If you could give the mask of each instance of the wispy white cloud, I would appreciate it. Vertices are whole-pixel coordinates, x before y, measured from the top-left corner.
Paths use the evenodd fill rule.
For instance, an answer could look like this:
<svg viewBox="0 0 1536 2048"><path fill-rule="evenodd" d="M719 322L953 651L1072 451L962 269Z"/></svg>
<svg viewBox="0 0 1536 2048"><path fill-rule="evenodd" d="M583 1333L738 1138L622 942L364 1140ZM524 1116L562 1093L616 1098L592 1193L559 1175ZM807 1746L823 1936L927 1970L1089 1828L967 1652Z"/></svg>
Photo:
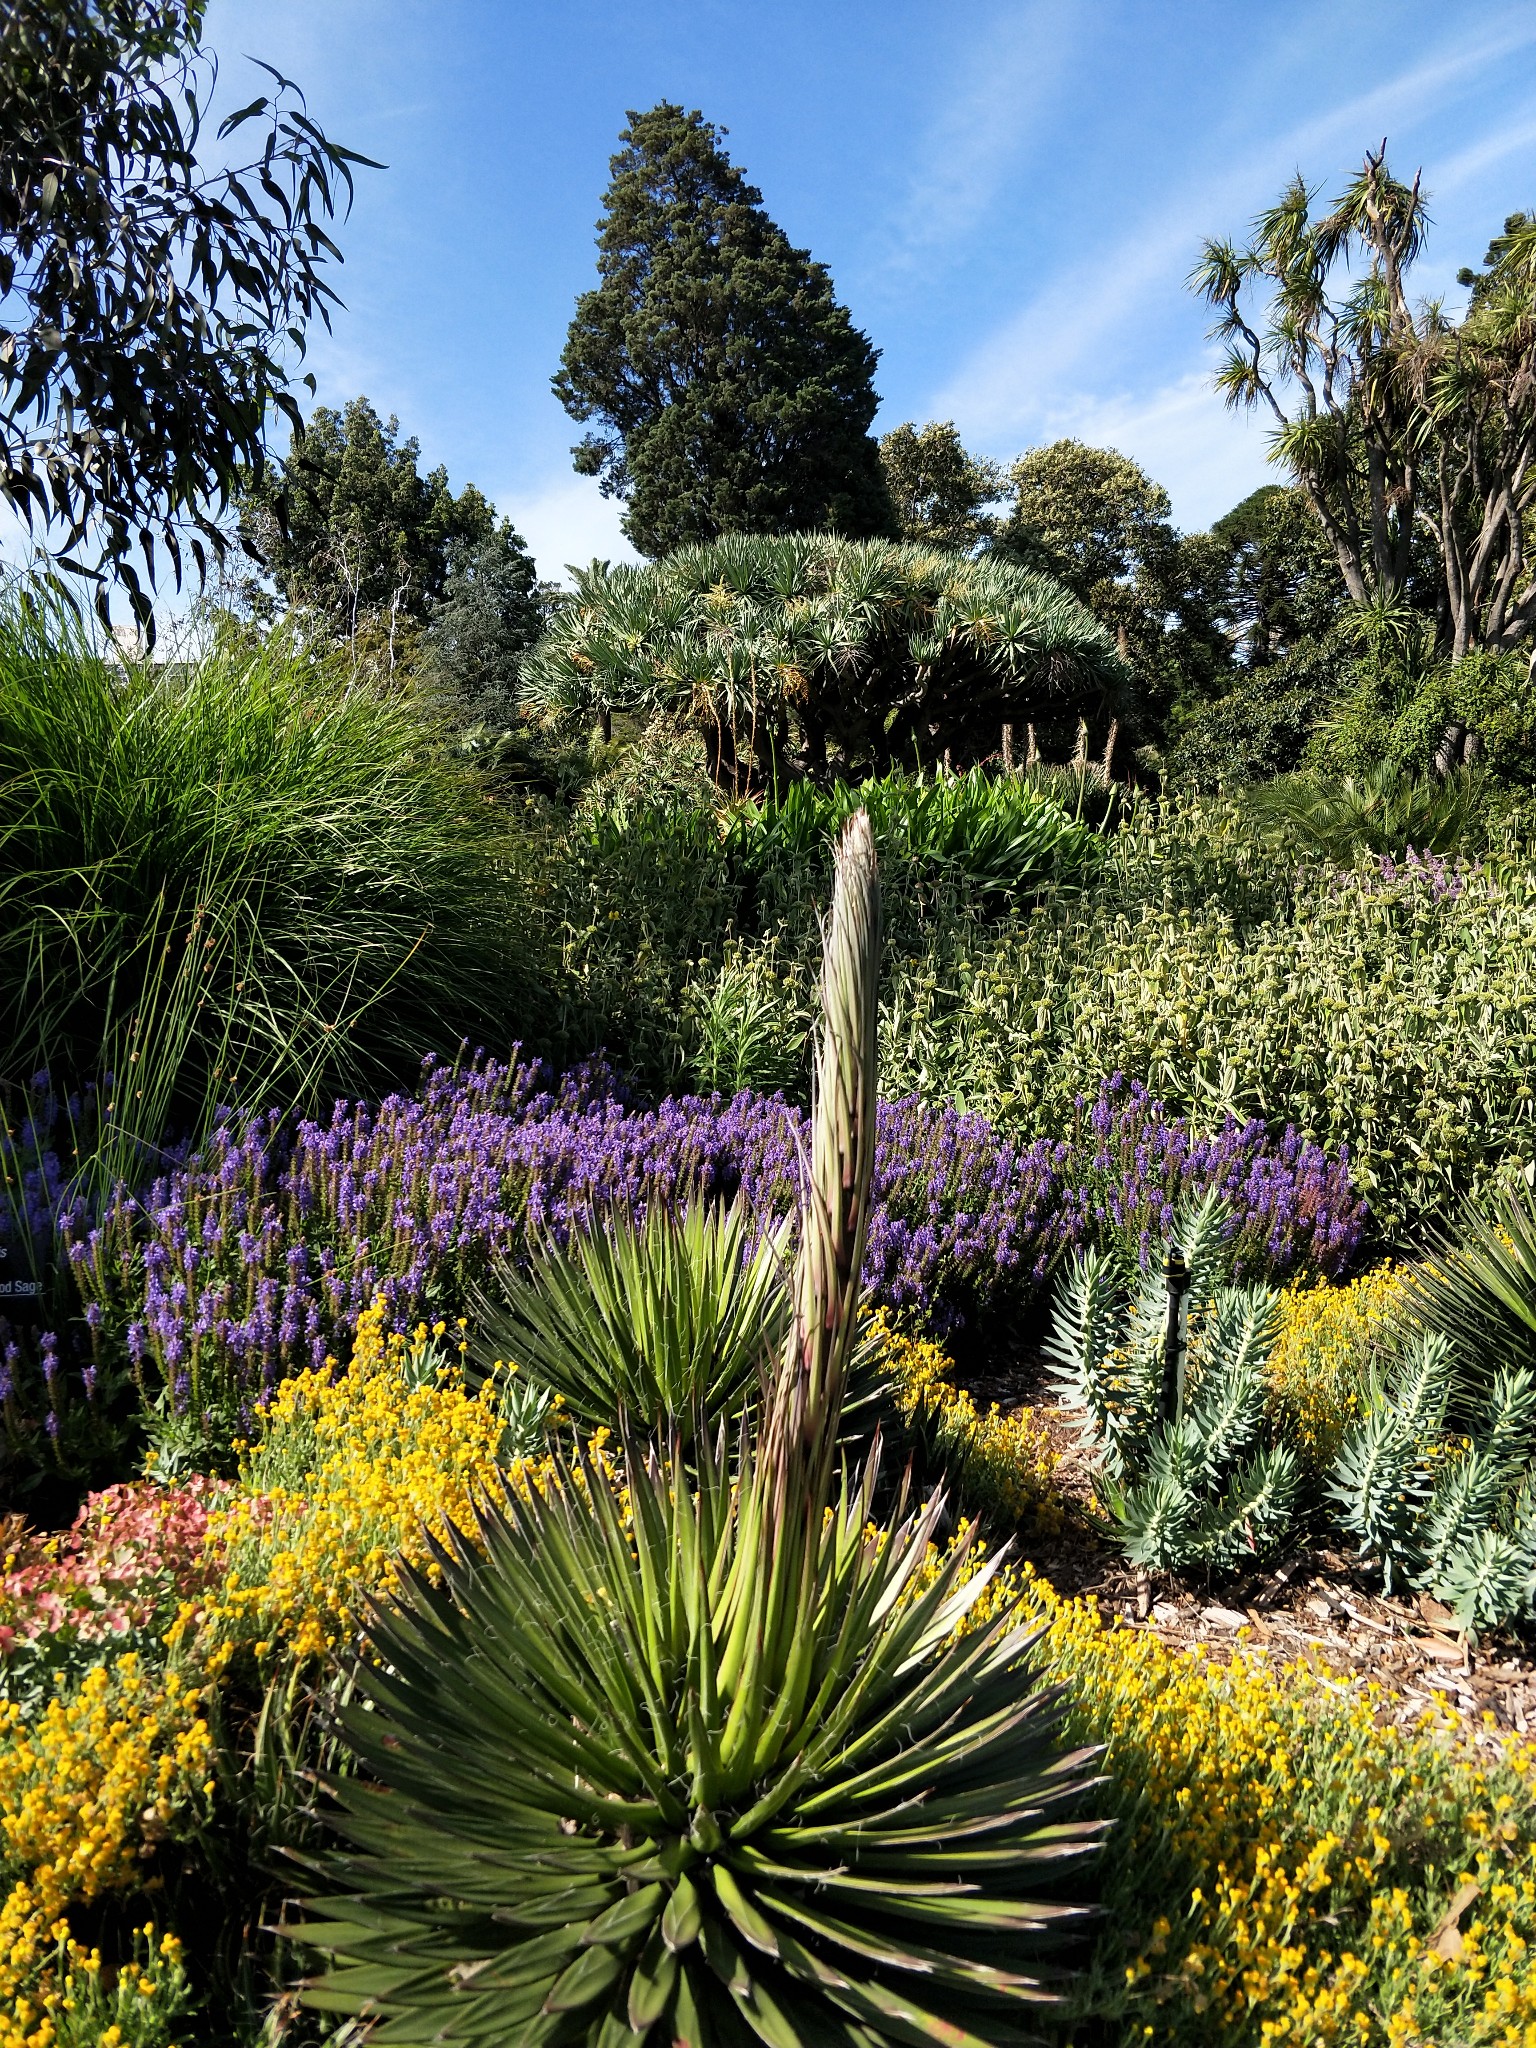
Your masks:
<svg viewBox="0 0 1536 2048"><path fill-rule="evenodd" d="M1212 386L1208 369L1202 368L1143 395L1113 394L1063 398L1040 416L1039 433L1041 440L1071 437L1098 447L1114 448L1133 459L1170 492L1175 522L1186 531L1203 530L1261 484L1280 480L1267 459L1266 423L1252 414L1229 412Z"/></svg>
<svg viewBox="0 0 1536 2048"><path fill-rule="evenodd" d="M1536 43L1536 22L1525 12L1496 20L1483 34L1439 50L1365 92L1357 92L1277 134L1260 138L1239 156L1192 170L1146 208L1131 230L1087 260L1056 273L1030 301L978 345L929 404L932 417L953 417L967 434L994 449L1008 437L1041 436L1051 418L1092 412L1092 391L1132 374L1148 321L1172 314L1203 234L1242 222L1295 167L1359 148L1361 136L1378 135L1424 115L1516 51ZM1519 146L1502 134L1477 146ZM1157 393L1138 403L1156 408Z"/></svg>
<svg viewBox="0 0 1536 2048"><path fill-rule="evenodd" d="M888 226L882 267L894 272L919 268L931 278L935 253L961 242L982 220L1064 76L1079 33L1082 0L1032 0L1025 7L1009 6L996 12L976 40L964 48L913 151L914 162L908 187Z"/></svg>
<svg viewBox="0 0 1536 2048"><path fill-rule="evenodd" d="M603 497L595 480L568 473L556 473L530 487L512 488L496 493L494 501L524 538L543 579L567 584L569 565L584 566L594 559L632 561L640 559L620 529L621 509L614 500Z"/></svg>
<svg viewBox="0 0 1536 2048"><path fill-rule="evenodd" d="M1436 193L1453 192L1471 183L1496 164L1520 151L1536 147L1536 104L1529 103L1515 121L1481 138L1437 167L1432 185Z"/></svg>

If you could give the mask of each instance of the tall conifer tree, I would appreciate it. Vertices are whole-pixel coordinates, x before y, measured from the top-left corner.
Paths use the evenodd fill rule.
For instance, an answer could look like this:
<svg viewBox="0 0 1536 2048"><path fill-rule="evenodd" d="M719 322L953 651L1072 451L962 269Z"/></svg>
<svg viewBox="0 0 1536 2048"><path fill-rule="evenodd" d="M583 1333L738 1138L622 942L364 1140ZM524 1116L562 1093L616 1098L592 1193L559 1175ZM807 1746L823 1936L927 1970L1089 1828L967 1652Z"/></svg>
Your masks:
<svg viewBox="0 0 1536 2048"><path fill-rule="evenodd" d="M604 493L626 501L625 532L651 557L730 531L770 533L829 527L856 538L895 533L894 518L870 428L878 403L871 381L878 353L836 299L827 269L791 244L721 145L721 129L665 101L644 114L630 113L599 223L599 285L580 297L553 389L573 419L598 425L574 450L578 470L601 477Z"/></svg>

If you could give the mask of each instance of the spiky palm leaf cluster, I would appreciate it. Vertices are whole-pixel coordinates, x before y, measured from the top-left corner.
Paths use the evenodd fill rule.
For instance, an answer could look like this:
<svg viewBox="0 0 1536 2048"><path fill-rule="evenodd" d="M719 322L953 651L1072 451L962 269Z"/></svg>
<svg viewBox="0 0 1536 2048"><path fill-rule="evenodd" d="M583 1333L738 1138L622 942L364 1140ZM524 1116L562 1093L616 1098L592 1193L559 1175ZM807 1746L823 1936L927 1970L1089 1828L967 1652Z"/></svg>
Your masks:
<svg viewBox="0 0 1536 2048"><path fill-rule="evenodd" d="M1388 1590L1401 1583L1429 1590L1452 1609L1463 1629L1472 1633L1522 1620L1536 1608L1536 1485L1530 1466L1536 1447L1536 1373L1499 1368L1472 1411L1467 1432L1452 1431L1446 1420L1458 1393L1453 1352L1442 1332L1421 1332L1407 1344L1389 1372L1376 1380L1365 1413L1344 1439L1329 1488L1346 1529L1358 1538L1363 1553L1380 1561Z"/></svg>
<svg viewBox="0 0 1536 2048"><path fill-rule="evenodd" d="M1032 1890L1090 1847L1092 1827L1063 1818L1084 1777L1082 1756L1058 1756L1050 1742L1051 1700L1020 1674L1029 1635L1005 1620L943 1649L986 1577L959 1584L955 1562L922 1585L934 1507L872 1541L870 1485L844 1492L815 1544L816 1627L795 1620L780 1646L759 1641L752 1626L754 1558L722 1467L696 1475L658 1461L630 1467L630 1527L601 1480L483 1509L478 1536L442 1558L441 1582L412 1573L400 1604L378 1622L364 1710L348 1715L349 1741L371 1778L339 1785L346 1849L331 1862L330 1880L348 1889L306 1937L346 1958L310 1997L324 2010L385 2016L374 2040L396 2042L668 2044L931 2041L970 2045L1026 2041L1045 1995L1038 1962L1080 1908L1031 1902Z"/></svg>
<svg viewBox="0 0 1536 2048"><path fill-rule="evenodd" d="M1225 1214L1217 1198L1210 1196L1175 1222L1174 1241L1188 1267L1188 1286L1173 1339L1178 1356L1174 1410L1167 1413L1164 1397L1169 1338L1169 1281L1159 1260L1142 1273L1120 1253L1094 1250L1075 1258L1060 1283L1047 1353L1055 1362L1054 1378L1098 1460L1100 1496L1132 1562L1147 1569L1224 1568L1274 1549L1291 1527L1300 1471L1290 1446L1268 1441L1264 1366L1279 1330L1279 1297L1272 1289L1227 1285L1223 1239Z"/></svg>
<svg viewBox="0 0 1536 2048"><path fill-rule="evenodd" d="M1409 1271L1409 1295L1415 1315L1429 1328L1441 1332L1472 1369L1479 1360L1511 1368L1536 1367L1536 1189L1524 1177L1483 1204L1468 1204L1458 1219L1454 1235L1442 1236L1429 1257Z"/></svg>
<svg viewBox="0 0 1536 2048"><path fill-rule="evenodd" d="M482 1503L477 1524L380 1614L348 1733L367 1775L334 1786L344 1846L324 1868L333 1895L309 1933L336 1961L309 1995L323 2009L376 2017L378 2042L715 2048L932 2043L991 2048L1035 2039L1053 1951L1084 1909L1049 1895L1093 1846L1097 1825L1071 1818L1090 1759L1056 1751L1054 1697L1031 1680L1028 1632L1009 1611L957 1637L991 1576L957 1549L935 1569L932 1543L943 1502L875 1524L876 1459L857 1483L836 1475L836 1433L851 1361L873 1157L878 890L868 820L859 816L841 841L824 976L817 1112L786 1335L760 1421L696 1438L691 1451L630 1445L621 1496L586 1462L541 1490Z"/></svg>
<svg viewBox="0 0 1536 2048"><path fill-rule="evenodd" d="M1127 680L1109 632L1061 585L999 557L974 559L906 544L803 535L730 535L646 566L600 566L583 573L523 673L523 691L538 704L590 713L680 711L700 721L731 757L720 764L766 773L795 746L814 757L830 742L859 765L910 757L919 738L927 758L947 747L996 749L1001 721L1118 707Z"/></svg>
<svg viewBox="0 0 1536 2048"><path fill-rule="evenodd" d="M1421 853L1452 853L1463 845L1479 814L1483 790L1478 775L1466 771L1438 780L1407 775L1390 763L1380 763L1361 776L1306 774L1282 777L1250 792L1245 800L1256 819L1292 844L1333 862L1347 866L1363 851L1401 857L1410 847Z"/></svg>
<svg viewBox="0 0 1536 2048"><path fill-rule="evenodd" d="M505 1258L493 1262L490 1286L477 1291L473 1349L482 1368L514 1363L529 1380L560 1394L572 1414L587 1425L625 1424L643 1431L664 1431L673 1420L687 1430L697 1415L735 1415L758 1382L760 1370L781 1344L789 1322L785 1228L759 1230L744 1207L694 1203L679 1218L659 1205L642 1218L615 1215L602 1229L575 1237L567 1250L547 1246L525 1276Z"/></svg>

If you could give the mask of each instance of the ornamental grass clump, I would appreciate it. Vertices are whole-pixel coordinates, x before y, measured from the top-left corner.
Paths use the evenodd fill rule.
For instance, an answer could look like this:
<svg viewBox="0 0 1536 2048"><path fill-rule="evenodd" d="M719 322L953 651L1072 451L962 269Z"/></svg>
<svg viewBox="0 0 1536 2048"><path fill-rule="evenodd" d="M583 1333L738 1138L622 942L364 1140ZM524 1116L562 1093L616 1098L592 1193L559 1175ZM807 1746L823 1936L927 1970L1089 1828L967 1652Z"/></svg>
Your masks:
<svg viewBox="0 0 1536 2048"><path fill-rule="evenodd" d="M93 639L65 603L13 585L0 596L0 1043L8 1049L0 1081L22 1082L46 1064L65 1087L102 1079L133 1026L176 994L185 961L197 963L178 1040L177 1089L167 1127L213 1104L327 1095L409 1073L430 1045L451 1053L465 1031L505 1036L509 988L531 1002L541 982L516 869L520 851L473 774L447 759L440 732L415 697L314 652L283 631L262 640L231 634L163 663L128 661ZM152 1146L167 1135L147 1121L138 1127Z"/></svg>
<svg viewBox="0 0 1536 2048"><path fill-rule="evenodd" d="M760 1413L693 1446L630 1441L621 1503L583 1453L545 1488L485 1490L470 1528L453 1531L377 1613L346 1734L364 1773L331 1783L341 1847L317 1867L327 1890L305 1937L334 1959L306 1995L319 2009L376 2019L380 2042L656 2043L715 2048L735 2042L1004 2044L1036 2039L1055 1950L1085 1909L1059 1892L1098 1834L1070 1811L1086 1785L1090 1752L1059 1753L1056 1696L1034 1684L1016 1607L957 1637L996 1574L959 1545L935 1568L930 1547L943 1499L875 1521L877 1462L839 1477L836 1438L854 1338L875 1139L874 1011L879 900L868 821L857 817L841 841L824 979L818 1103L787 1332Z"/></svg>
<svg viewBox="0 0 1536 2048"><path fill-rule="evenodd" d="M1484 1377L1491 1366L1536 1369L1536 1191L1523 1175L1512 1184L1495 1192L1485 1203L1464 1203L1454 1232L1441 1232L1430 1256L1412 1269L1408 1277L1409 1302L1419 1322L1445 1335L1469 1371Z"/></svg>

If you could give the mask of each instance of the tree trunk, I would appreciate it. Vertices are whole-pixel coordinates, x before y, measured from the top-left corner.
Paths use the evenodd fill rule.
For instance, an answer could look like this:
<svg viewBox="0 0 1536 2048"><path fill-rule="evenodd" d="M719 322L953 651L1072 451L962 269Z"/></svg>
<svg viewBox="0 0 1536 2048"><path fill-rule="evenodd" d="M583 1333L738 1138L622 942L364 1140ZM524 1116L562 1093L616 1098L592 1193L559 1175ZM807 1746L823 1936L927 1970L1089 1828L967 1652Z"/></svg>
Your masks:
<svg viewBox="0 0 1536 2048"><path fill-rule="evenodd" d="M825 784L827 777L827 758L825 733L819 719L807 711L804 717L805 753L806 771L812 780L820 784Z"/></svg>
<svg viewBox="0 0 1536 2048"><path fill-rule="evenodd" d="M1466 734L1466 727L1458 721L1448 721L1443 731L1434 756L1433 767L1436 779L1445 780L1459 764L1462 756L1462 744Z"/></svg>

